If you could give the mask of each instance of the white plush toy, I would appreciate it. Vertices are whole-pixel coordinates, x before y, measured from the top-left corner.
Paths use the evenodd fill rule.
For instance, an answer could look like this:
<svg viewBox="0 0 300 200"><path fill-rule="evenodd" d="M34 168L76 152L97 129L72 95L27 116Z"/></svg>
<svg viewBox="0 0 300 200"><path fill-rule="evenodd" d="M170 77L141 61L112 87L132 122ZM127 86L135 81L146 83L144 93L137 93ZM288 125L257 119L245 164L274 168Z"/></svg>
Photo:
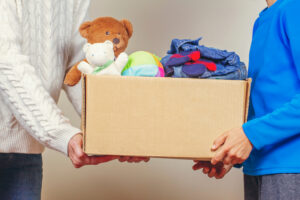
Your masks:
<svg viewBox="0 0 300 200"><path fill-rule="evenodd" d="M83 73L87 74L108 75L121 75L121 73L128 61L128 55L124 52L120 54L116 60L114 61L115 57L113 47L113 43L110 41L106 41L103 43L96 43L92 44L88 43L84 46L83 51L85 52L88 63L84 61L83 61L78 65L78 69Z"/></svg>

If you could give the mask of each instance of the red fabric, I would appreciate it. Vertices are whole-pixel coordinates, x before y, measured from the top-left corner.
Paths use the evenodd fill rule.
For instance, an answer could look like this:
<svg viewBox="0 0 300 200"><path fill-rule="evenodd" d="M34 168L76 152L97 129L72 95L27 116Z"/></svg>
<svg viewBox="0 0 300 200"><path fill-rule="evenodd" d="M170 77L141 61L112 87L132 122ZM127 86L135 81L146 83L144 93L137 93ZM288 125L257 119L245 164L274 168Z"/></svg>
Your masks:
<svg viewBox="0 0 300 200"><path fill-rule="evenodd" d="M178 54L174 54L170 57L173 58L180 58L185 57L185 56Z"/></svg>
<svg viewBox="0 0 300 200"><path fill-rule="evenodd" d="M201 64L205 65L206 68L210 71L216 71L217 69L217 67L215 63L211 62L209 62L201 60L196 60L198 61L191 62L187 62L186 65Z"/></svg>
<svg viewBox="0 0 300 200"><path fill-rule="evenodd" d="M217 67L215 63L213 62L208 62L200 60L196 61L196 63L202 64L206 66L206 68L210 71L216 71L217 69Z"/></svg>
<svg viewBox="0 0 300 200"><path fill-rule="evenodd" d="M201 58L201 54L200 51L194 51L190 53L188 52L180 54L173 54L167 63L167 65L171 66L174 65L179 65L185 63L185 65L201 64L205 66L209 71L216 71L217 69L217 67L215 63L213 62L206 61L199 59Z"/></svg>
<svg viewBox="0 0 300 200"><path fill-rule="evenodd" d="M193 61L196 61L200 59L200 51L196 51L192 52L189 56L188 54L189 58Z"/></svg>

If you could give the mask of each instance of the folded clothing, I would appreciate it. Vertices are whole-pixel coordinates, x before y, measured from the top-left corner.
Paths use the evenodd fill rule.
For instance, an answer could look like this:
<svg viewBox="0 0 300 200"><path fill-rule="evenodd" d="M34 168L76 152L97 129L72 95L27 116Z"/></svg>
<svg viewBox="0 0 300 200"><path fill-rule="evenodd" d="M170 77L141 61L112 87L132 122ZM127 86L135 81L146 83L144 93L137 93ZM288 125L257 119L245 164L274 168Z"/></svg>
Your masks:
<svg viewBox="0 0 300 200"><path fill-rule="evenodd" d="M168 66L174 66L181 65L187 62L196 61L200 59L200 51L194 51L190 52L183 52L175 54L172 55L166 64Z"/></svg>
<svg viewBox="0 0 300 200"><path fill-rule="evenodd" d="M124 68L122 72L122 76L136 76L155 77L164 77L165 75L163 66L160 61L162 59L151 53L144 51L138 51L133 53L129 56L128 62Z"/></svg>
<svg viewBox="0 0 300 200"><path fill-rule="evenodd" d="M200 52L201 51L193 51L191 52L183 52L171 55L165 64L165 68L166 76L172 76L173 73L174 75L174 67L176 67L181 66L184 73L191 77L198 77L205 73L206 69L210 71L216 71L216 64L199 58L201 57Z"/></svg>
<svg viewBox="0 0 300 200"><path fill-rule="evenodd" d="M172 40L171 47L167 54L161 61L165 69L166 76L172 77L193 78L225 79L234 80L245 80L247 77L247 70L245 64L241 62L239 56L233 52L229 52L225 50L221 50L213 48L209 48L202 45L197 45L201 39L200 37L196 40L190 40L186 39L182 40L176 39Z"/></svg>

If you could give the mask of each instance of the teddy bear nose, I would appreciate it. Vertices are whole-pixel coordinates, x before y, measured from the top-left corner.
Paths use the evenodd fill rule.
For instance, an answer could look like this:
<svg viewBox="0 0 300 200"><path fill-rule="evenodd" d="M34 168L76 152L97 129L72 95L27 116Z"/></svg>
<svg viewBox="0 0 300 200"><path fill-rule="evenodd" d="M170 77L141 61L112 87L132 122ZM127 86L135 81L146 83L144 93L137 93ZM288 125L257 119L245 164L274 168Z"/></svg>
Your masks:
<svg viewBox="0 0 300 200"><path fill-rule="evenodd" d="M114 38L113 41L114 44L119 44L120 42L121 41L117 38Z"/></svg>

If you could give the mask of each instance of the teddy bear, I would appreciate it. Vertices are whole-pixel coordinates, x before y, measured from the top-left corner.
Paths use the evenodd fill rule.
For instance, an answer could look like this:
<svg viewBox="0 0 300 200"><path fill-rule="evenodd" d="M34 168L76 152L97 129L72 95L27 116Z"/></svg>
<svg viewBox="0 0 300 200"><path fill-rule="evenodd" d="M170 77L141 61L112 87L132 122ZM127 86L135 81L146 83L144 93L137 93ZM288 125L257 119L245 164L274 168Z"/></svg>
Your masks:
<svg viewBox="0 0 300 200"><path fill-rule="evenodd" d="M119 55L117 59L115 60L114 46L112 42L108 40L103 43L96 43L92 44L88 43L84 45L83 51L85 52L87 62L83 61L79 63L78 68L78 70L85 74L108 75L118 75L120 76L123 69L127 63L128 61L128 56L127 54L123 52Z"/></svg>
<svg viewBox="0 0 300 200"><path fill-rule="evenodd" d="M131 37L133 33L133 29L132 25L129 20L124 19L120 21L114 18L110 17L101 17L91 21L85 22L80 26L79 31L82 37L86 38L88 43L92 44L97 43L103 43L107 40L110 40L113 44L113 49L116 58L127 48L128 42ZM78 69L78 64L82 62L80 61L70 69L66 75L64 83L69 86L74 86L80 81L81 77L81 73ZM86 58L84 61L87 62Z"/></svg>

